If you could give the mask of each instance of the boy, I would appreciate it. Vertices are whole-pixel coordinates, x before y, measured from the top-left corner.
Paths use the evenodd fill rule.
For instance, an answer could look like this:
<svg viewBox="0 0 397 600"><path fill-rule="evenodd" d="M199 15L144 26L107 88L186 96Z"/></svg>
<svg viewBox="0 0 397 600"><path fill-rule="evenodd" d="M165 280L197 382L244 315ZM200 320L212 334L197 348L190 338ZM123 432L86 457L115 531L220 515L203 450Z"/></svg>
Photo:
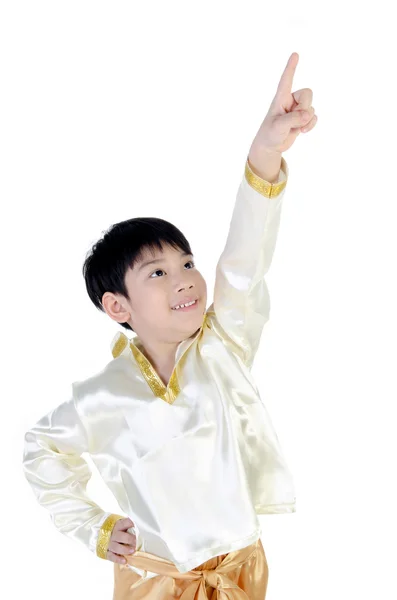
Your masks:
<svg viewBox="0 0 397 600"><path fill-rule="evenodd" d="M139 333L132 340L119 331L112 341L113 359L98 373L83 381L73 383L71 397L45 416L25 434L23 469L40 503L47 508L57 529L82 543L99 557L114 561L114 600L156 598L208 598L214 590L227 590L228 598L264 600L268 581L268 569L257 514L296 512L294 484L277 438L250 371L271 306L264 278L273 256L288 173L283 155L301 131L311 129L316 124L310 88L290 94L298 54L291 55L268 113L251 145L224 249L217 265L213 304L206 310L207 293L205 281L195 266L189 242L171 223L155 218L133 219L114 225L93 248L83 270L89 296L96 306L125 328ZM107 485L114 494L124 514L107 513L87 496L86 488L91 472L81 454L88 451Z"/></svg>

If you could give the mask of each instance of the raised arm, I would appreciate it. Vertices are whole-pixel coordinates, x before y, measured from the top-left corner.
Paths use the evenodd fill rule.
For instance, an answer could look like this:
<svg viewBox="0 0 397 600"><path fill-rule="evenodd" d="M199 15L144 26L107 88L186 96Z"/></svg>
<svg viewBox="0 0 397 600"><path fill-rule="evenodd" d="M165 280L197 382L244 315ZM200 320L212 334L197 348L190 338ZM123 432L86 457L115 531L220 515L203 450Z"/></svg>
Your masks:
<svg viewBox="0 0 397 600"><path fill-rule="evenodd" d="M314 128L318 120L312 105L313 92L309 87L292 92L292 83L299 56L293 51L281 76L276 93L251 145L245 167L245 173L239 188L225 247L217 265L214 295L214 302L207 311L212 327L217 327L224 339L249 367L251 367L264 325L269 318L270 304L268 289L264 278L270 266L275 248L288 173L288 168L282 154L291 147L301 132L308 132Z"/></svg>
<svg viewBox="0 0 397 600"><path fill-rule="evenodd" d="M263 328L269 318L270 310L270 302L268 288L264 278L270 266L274 252L279 226L282 204L288 177L288 168L284 159L281 160L281 169L273 184L257 176L251 168L247 157L244 174L239 187L225 246L217 264L214 292L214 302L207 311L212 321L212 326L218 328L218 332L239 356L247 366L251 368L259 343Z"/></svg>

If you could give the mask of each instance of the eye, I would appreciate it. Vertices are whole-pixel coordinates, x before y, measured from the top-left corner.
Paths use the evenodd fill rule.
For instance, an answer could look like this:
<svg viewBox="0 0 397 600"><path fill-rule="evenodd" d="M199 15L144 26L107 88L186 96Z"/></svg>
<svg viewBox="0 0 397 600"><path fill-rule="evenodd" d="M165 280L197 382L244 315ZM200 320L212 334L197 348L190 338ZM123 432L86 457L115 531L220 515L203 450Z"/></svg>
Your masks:
<svg viewBox="0 0 397 600"><path fill-rule="evenodd" d="M165 272L161 269L157 269L157 270L153 272L149 277L149 278L153 278L151 275L155 275L153 274L160 272ZM192 264L192 268L196 266L195 265L194 261L191 260L186 263L185 264L185 265L190 263ZM159 278L157 277L153 277L155 278Z"/></svg>

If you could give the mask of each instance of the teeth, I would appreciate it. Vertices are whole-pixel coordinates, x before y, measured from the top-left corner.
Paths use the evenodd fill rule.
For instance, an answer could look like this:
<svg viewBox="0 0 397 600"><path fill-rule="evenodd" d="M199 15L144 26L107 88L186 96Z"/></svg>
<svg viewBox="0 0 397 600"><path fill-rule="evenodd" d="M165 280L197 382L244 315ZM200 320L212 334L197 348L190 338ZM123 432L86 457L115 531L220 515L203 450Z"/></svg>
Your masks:
<svg viewBox="0 0 397 600"><path fill-rule="evenodd" d="M194 304L197 301L193 301L191 302L186 304L182 304L173 308L173 310L179 310L177 309L182 308L186 306L190 306Z"/></svg>

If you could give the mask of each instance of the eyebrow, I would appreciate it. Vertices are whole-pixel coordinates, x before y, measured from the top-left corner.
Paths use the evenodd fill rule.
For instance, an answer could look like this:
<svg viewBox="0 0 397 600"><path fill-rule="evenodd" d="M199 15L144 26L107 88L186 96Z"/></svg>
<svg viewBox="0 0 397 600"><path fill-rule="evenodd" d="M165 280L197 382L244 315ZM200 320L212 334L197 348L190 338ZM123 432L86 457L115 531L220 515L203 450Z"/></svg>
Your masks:
<svg viewBox="0 0 397 600"><path fill-rule="evenodd" d="M139 267L138 270L139 272L145 267L152 264L162 262L165 260L162 256L162 258L157 258L153 260L143 262ZM193 254L185 253L187 252L182 252L180 257L193 256Z"/></svg>

